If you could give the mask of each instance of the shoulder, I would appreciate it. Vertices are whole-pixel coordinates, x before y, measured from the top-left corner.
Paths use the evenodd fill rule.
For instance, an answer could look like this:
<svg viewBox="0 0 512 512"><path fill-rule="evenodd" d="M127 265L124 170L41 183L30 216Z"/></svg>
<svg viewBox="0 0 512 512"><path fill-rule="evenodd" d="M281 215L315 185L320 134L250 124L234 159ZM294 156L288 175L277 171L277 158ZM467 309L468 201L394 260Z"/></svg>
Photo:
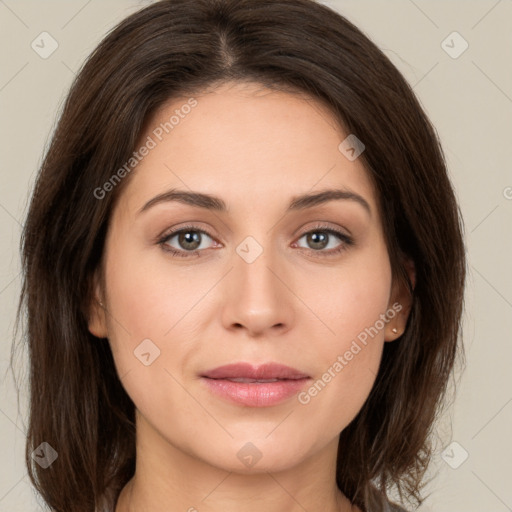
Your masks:
<svg viewBox="0 0 512 512"><path fill-rule="evenodd" d="M386 501L383 508L383 512L408 512L407 510L399 505L389 501Z"/></svg>
<svg viewBox="0 0 512 512"><path fill-rule="evenodd" d="M381 506L376 507L372 509L370 509L366 512L408 512L407 510L396 504L388 501L382 503ZM353 512L363 512L359 507L355 506L353 506Z"/></svg>
<svg viewBox="0 0 512 512"><path fill-rule="evenodd" d="M408 512L405 508L393 502L388 499L384 492L383 492L374 485L370 485L367 490L366 501L368 510L365 512ZM357 512L361 512L358 509Z"/></svg>

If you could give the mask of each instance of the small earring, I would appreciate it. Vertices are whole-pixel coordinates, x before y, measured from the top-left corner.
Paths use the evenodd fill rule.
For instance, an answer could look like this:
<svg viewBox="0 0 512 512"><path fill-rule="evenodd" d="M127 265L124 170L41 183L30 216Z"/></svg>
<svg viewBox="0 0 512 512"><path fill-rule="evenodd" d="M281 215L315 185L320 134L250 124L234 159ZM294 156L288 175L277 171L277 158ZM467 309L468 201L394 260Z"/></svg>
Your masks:
<svg viewBox="0 0 512 512"><path fill-rule="evenodd" d="M397 328L392 328L392 332L396 334L398 332Z"/></svg>

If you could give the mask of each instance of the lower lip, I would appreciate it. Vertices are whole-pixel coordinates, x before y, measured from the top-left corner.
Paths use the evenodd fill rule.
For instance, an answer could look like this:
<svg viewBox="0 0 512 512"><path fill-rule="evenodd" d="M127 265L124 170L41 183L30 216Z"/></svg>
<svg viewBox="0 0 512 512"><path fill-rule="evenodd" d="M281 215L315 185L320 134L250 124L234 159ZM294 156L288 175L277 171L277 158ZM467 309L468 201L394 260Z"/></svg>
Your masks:
<svg viewBox="0 0 512 512"><path fill-rule="evenodd" d="M298 393L310 379L306 378L291 380L280 380L275 382L259 383L247 383L235 382L223 379L212 379L203 377L202 379L213 393L237 403L252 407L266 407L275 405L285 400Z"/></svg>

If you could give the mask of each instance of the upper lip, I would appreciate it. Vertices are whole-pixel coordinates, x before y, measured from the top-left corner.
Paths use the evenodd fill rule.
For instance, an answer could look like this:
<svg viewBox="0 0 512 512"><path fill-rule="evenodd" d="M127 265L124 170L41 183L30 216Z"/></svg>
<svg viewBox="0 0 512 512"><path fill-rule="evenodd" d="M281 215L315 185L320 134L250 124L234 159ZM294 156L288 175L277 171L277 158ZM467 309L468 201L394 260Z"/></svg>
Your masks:
<svg viewBox="0 0 512 512"><path fill-rule="evenodd" d="M224 365L205 372L200 376L215 379L243 378L254 379L295 379L309 378L309 376L298 370L282 364L274 363L267 363L259 366L255 366L249 363L241 362L232 364Z"/></svg>

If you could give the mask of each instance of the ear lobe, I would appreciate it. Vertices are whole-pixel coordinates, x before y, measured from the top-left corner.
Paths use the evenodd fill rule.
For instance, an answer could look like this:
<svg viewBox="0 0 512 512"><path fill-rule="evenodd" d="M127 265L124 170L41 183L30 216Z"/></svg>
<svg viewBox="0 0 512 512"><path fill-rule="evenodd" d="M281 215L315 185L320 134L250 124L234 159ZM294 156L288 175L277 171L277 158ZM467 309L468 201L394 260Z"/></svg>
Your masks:
<svg viewBox="0 0 512 512"><path fill-rule="evenodd" d="M88 330L95 336L99 338L107 338L108 336L106 321L106 311L105 306L100 305L103 301L102 297L103 295L101 286L97 271L96 270L93 277L94 289L93 296L89 305L88 326Z"/></svg>
<svg viewBox="0 0 512 512"><path fill-rule="evenodd" d="M386 325L385 330L385 341L393 341L398 338L404 333L408 318L412 307L413 297L413 291L416 285L416 271L414 263L412 259L408 258L403 262L408 275L412 290L409 288L408 284L398 279L393 283L391 297L388 306L388 310L392 308L395 312L395 314Z"/></svg>

